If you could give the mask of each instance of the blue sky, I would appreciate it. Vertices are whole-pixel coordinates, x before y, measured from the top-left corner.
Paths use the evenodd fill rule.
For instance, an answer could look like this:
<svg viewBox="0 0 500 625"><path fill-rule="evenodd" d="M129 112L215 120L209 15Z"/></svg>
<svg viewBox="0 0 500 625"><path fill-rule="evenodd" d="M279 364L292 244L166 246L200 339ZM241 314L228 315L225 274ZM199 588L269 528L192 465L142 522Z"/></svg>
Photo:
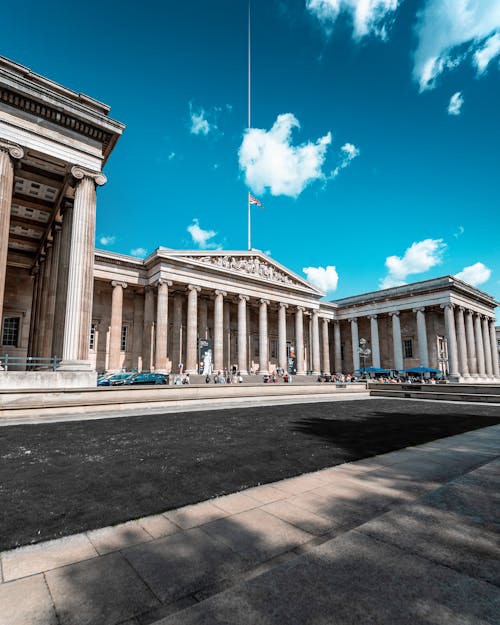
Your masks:
<svg viewBox="0 0 500 625"><path fill-rule="evenodd" d="M403 283L454 273L500 299L500 1L485 0L252 0L252 130L247 131L247 0L108 2L89 0L85 6L56 0L46 3L23 1L22 20L16 3L3 3L0 53L67 86L110 104L112 116L128 126L105 168L109 183L99 191L96 246L118 252L145 256L160 245L174 248L247 249L247 188L262 201L265 209L253 208L252 245L328 291L329 300Z"/></svg>

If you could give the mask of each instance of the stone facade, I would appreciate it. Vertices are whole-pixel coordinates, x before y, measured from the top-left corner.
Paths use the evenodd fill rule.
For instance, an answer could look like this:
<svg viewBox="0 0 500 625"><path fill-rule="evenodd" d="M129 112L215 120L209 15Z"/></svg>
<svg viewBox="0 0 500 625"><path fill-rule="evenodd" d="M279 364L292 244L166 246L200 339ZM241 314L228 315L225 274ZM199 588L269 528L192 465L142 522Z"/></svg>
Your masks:
<svg viewBox="0 0 500 625"><path fill-rule="evenodd" d="M124 127L110 118L108 106L56 84L0 56L0 304L2 308L2 354L10 356L9 370L38 368L55 357L63 385L73 375L87 384L95 378L95 372L128 369L164 371L201 371L200 340L210 348L212 369L237 369L244 374L291 368L299 375L353 371L363 365L398 370L418 365L444 369L452 380L488 382L500 380L493 312L497 302L489 295L449 276L330 302L321 301L324 294L302 278L258 251L183 251L160 247L145 260L94 249L97 189L106 183L103 167ZM359 341L364 338L372 351L368 361L360 362ZM0 386L7 387L6 376L1 374Z"/></svg>

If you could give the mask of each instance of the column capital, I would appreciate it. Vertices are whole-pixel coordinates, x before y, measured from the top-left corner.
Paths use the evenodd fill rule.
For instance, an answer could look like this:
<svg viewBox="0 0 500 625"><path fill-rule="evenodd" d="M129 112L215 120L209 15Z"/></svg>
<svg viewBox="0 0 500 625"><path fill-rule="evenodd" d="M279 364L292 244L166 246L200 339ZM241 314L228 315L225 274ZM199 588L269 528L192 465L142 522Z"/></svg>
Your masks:
<svg viewBox="0 0 500 625"><path fill-rule="evenodd" d="M281 302L278 303L279 308L286 309L288 308L288 304Z"/></svg>
<svg viewBox="0 0 500 625"><path fill-rule="evenodd" d="M226 297L228 292L220 290L216 290L214 291L216 296L221 296Z"/></svg>
<svg viewBox="0 0 500 625"><path fill-rule="evenodd" d="M355 323L353 322L357 323L358 321L358 317L351 317L353 318L348 318L348 322L351 323Z"/></svg>
<svg viewBox="0 0 500 625"><path fill-rule="evenodd" d="M394 317L399 317L400 313L400 311L392 311L388 313L389 316Z"/></svg>
<svg viewBox="0 0 500 625"><path fill-rule="evenodd" d="M311 312L312 315L317 316L319 314L319 310L317 309L312 309Z"/></svg>
<svg viewBox="0 0 500 625"><path fill-rule="evenodd" d="M378 319L378 315L376 314L372 314L374 315L368 315L367 318L371 320L374 319Z"/></svg>
<svg viewBox="0 0 500 625"><path fill-rule="evenodd" d="M412 312L416 313L418 312L422 312L422 313L426 311L426 307L424 306L420 306L422 307L416 307L412 309Z"/></svg>
<svg viewBox="0 0 500 625"><path fill-rule="evenodd" d="M126 287L127 289L127 283L119 281L111 281L111 284L113 288L120 286L125 289Z"/></svg>
<svg viewBox="0 0 500 625"><path fill-rule="evenodd" d="M303 312L305 311L305 307L301 306L296 306L296 310L299 311Z"/></svg>
<svg viewBox="0 0 500 625"><path fill-rule="evenodd" d="M201 291L201 287L196 285L189 284L187 287L187 288L189 291L193 291L200 292Z"/></svg>
<svg viewBox="0 0 500 625"><path fill-rule="evenodd" d="M249 296L240 294L239 293L238 298L241 302L242 301L248 302L250 298Z"/></svg>
<svg viewBox="0 0 500 625"><path fill-rule="evenodd" d="M260 299L259 298L259 302L262 306L263 304L267 305L270 305L270 301L266 299L262 299L264 298Z"/></svg>
<svg viewBox="0 0 500 625"><path fill-rule="evenodd" d="M162 286L163 285L167 285L165 286L170 287L174 284L172 283L174 282L161 278L159 279L158 279L154 285L154 286L158 288Z"/></svg>
<svg viewBox="0 0 500 625"><path fill-rule="evenodd" d="M22 147L17 144L8 142L4 140L0 140L0 151L7 152L12 159L17 160L24 158L24 151Z"/></svg>
<svg viewBox="0 0 500 625"><path fill-rule="evenodd" d="M76 165L71 168L71 173L74 178L78 181L88 178L92 180L97 186L102 186L107 183L107 178L102 172L88 169L80 166Z"/></svg>
<svg viewBox="0 0 500 625"><path fill-rule="evenodd" d="M447 304L442 304L441 303L440 308L446 310L444 309L450 308L452 311L455 306L453 303L445 303Z"/></svg>

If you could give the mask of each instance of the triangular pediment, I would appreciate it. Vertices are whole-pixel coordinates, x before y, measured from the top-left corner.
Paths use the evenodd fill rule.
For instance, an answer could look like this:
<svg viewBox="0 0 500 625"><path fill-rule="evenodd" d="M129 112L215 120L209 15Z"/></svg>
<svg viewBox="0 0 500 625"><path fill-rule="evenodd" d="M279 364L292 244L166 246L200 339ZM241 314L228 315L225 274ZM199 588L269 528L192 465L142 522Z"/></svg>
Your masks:
<svg viewBox="0 0 500 625"><path fill-rule="evenodd" d="M235 275L241 275L242 277L299 290L317 296L323 296L324 293L312 285L303 278L257 250L245 251L222 251L218 250L210 251L205 250L183 251L173 250L166 248L159 248L158 251L161 256L182 261Z"/></svg>

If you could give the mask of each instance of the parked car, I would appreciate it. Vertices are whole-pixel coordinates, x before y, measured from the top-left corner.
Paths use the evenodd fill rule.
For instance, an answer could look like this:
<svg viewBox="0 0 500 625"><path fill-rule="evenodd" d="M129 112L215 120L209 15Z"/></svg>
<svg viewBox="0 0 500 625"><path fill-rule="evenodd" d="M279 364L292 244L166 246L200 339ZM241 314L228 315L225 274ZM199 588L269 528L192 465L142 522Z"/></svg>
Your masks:
<svg viewBox="0 0 500 625"><path fill-rule="evenodd" d="M165 385L169 383L169 377L167 374L155 373L136 373L129 378L125 381L125 385Z"/></svg>
<svg viewBox="0 0 500 625"><path fill-rule="evenodd" d="M136 374L129 372L124 372L120 373L117 373L106 376L98 380L97 386L114 386L121 385L125 384L126 380L135 375Z"/></svg>

